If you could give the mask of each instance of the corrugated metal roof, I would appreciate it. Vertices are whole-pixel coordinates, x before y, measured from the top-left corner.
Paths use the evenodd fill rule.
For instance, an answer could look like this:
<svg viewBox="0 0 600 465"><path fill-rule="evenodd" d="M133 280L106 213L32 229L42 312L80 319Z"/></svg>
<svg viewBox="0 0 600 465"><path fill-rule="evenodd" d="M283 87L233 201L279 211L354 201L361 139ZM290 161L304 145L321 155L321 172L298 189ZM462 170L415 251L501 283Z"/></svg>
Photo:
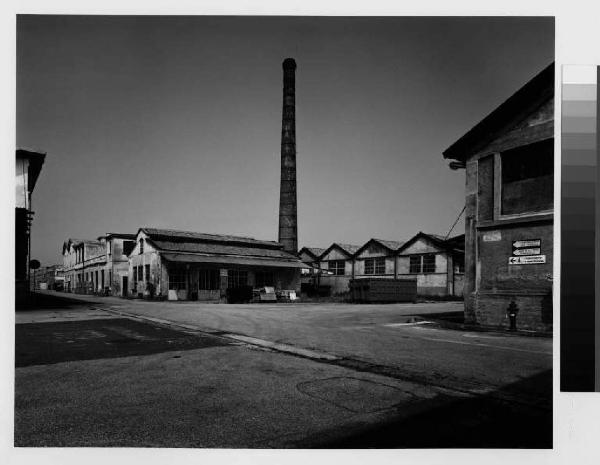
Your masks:
<svg viewBox="0 0 600 465"><path fill-rule="evenodd" d="M296 259L292 261L253 257L227 256L201 255L191 254L165 253L161 256L168 261L183 263L197 263L218 264L235 265L256 266L267 267L290 268L307 268L305 264Z"/></svg>
<svg viewBox="0 0 600 465"><path fill-rule="evenodd" d="M190 242L225 242L267 247L274 248L282 248L283 246L277 242L260 240L248 237L225 235L210 234L176 230L144 227L140 229L145 232L151 239L172 241L175 242L185 241Z"/></svg>

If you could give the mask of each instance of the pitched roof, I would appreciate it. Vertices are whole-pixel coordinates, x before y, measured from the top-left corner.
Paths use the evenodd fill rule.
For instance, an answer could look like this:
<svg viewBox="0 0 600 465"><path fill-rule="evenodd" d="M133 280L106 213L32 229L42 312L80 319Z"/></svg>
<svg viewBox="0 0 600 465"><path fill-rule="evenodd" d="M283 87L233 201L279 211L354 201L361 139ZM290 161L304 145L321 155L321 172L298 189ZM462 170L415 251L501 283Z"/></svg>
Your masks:
<svg viewBox="0 0 600 465"><path fill-rule="evenodd" d="M374 238L372 240L377 242L381 244L391 250L396 250L400 248L404 243L404 242L395 241L391 240L385 240Z"/></svg>
<svg viewBox="0 0 600 465"><path fill-rule="evenodd" d="M348 244L337 243L333 243L319 255L319 259L326 255L334 248L338 248L344 252L347 255L351 257L360 249L360 246Z"/></svg>
<svg viewBox="0 0 600 465"><path fill-rule="evenodd" d="M398 250L399 251L406 248L413 243L419 238L422 237L426 238L437 246L441 248L446 250L450 250L459 252L464 251L464 234L456 236L450 239L445 239L445 237L440 235L435 234L425 233L420 231L408 241L403 244ZM462 247L460 247L460 239L462 236Z"/></svg>
<svg viewBox="0 0 600 465"><path fill-rule="evenodd" d="M151 239L152 244L158 249L162 251L185 253L220 255L233 255L240 256L263 257L275 258L287 260L297 260L297 257L279 249L251 246L243 246L232 244L225 244L213 242L176 242Z"/></svg>
<svg viewBox="0 0 600 465"><path fill-rule="evenodd" d="M298 251L298 256L303 252L305 252L312 256L314 259L318 259L320 256L326 250L322 248L312 247L303 247Z"/></svg>
<svg viewBox="0 0 600 465"><path fill-rule="evenodd" d="M360 247L360 246L349 244L335 243L335 245L336 245L348 253L348 254L353 255Z"/></svg>
<svg viewBox="0 0 600 465"><path fill-rule="evenodd" d="M470 155L494 139L515 117L529 108L549 99L554 96L554 63L552 63L539 73L460 138L442 153L444 158L464 161Z"/></svg>
<svg viewBox="0 0 600 465"><path fill-rule="evenodd" d="M186 231L166 229L142 227L139 231L144 231L149 238L153 240L158 240L176 242L207 242L228 243L249 245L257 247L264 247L280 249L284 246L274 241L257 240L253 238L240 236L210 234Z"/></svg>
<svg viewBox="0 0 600 465"><path fill-rule="evenodd" d="M33 190L42 168L43 163L45 162L46 153L23 149L16 149L16 159L29 159L28 178L28 191L31 193Z"/></svg>
<svg viewBox="0 0 600 465"><path fill-rule="evenodd" d="M263 241L247 237L224 235L207 234L194 232L152 228L141 228L148 238L152 245L162 252L167 252L164 258L176 260L172 257L177 256L177 261L194 260L210 261L211 257L220 263L230 260L233 264L242 259L263 259L263 262L255 262L255 264L264 263L265 266L275 266L274 263L280 263L276 266L299 266L300 260L294 255L284 251L282 245L273 241Z"/></svg>
<svg viewBox="0 0 600 465"><path fill-rule="evenodd" d="M113 237L125 239L135 239L136 235L137 234L131 233L118 233L110 232L98 237L98 241L99 240L103 238L107 238Z"/></svg>

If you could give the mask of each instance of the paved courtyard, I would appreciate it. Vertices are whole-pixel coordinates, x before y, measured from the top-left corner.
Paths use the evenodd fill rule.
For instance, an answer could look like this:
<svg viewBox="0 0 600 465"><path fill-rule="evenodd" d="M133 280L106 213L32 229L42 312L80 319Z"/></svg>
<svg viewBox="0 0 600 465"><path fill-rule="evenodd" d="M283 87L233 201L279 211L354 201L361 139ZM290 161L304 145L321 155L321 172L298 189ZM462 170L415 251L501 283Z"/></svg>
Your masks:
<svg viewBox="0 0 600 465"><path fill-rule="evenodd" d="M427 316L460 310L462 303L372 305L322 304L249 305L153 302L91 297L82 302L70 298L61 304L16 313L15 445L28 446L299 447L551 447L552 340L548 338L448 329L429 323Z"/></svg>

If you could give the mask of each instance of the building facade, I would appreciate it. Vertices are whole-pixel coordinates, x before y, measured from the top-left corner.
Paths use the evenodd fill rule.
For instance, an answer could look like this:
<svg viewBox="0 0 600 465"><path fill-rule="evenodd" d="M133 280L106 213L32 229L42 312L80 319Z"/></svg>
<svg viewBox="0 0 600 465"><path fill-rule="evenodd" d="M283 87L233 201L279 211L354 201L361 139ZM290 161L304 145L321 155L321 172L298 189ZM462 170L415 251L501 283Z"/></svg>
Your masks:
<svg viewBox="0 0 600 465"><path fill-rule="evenodd" d="M464 234L448 239L439 236L420 232L408 241L404 242L372 238L360 247L351 245L334 243L317 258L307 251L316 249L304 247L299 255L300 259L316 271L316 275L309 275L304 279L313 284L319 286L330 286L332 294L341 294L349 291L350 280L371 278L380 279L415 279L417 283L417 295L423 297L462 297L464 277Z"/></svg>
<svg viewBox="0 0 600 465"><path fill-rule="evenodd" d="M33 216L32 205L32 194L47 154L18 149L16 153L16 173L15 238L15 291L16 303L20 304L26 297L30 287L29 278L30 272L29 263L31 259L30 252L31 248L30 231Z"/></svg>
<svg viewBox="0 0 600 465"><path fill-rule="evenodd" d="M354 275L354 255L359 248L359 246L348 244L334 243L321 254L318 262L321 272L318 278L318 286L326 286L330 288L330 293L334 295L348 292L349 288L349 283Z"/></svg>
<svg viewBox="0 0 600 465"><path fill-rule="evenodd" d="M417 281L417 292L418 296L443 297L462 297L464 282L464 234L448 239L436 235L420 232L400 247L397 252L397 277L415 277Z"/></svg>
<svg viewBox="0 0 600 465"><path fill-rule="evenodd" d="M554 63L536 76L445 151L444 157L453 161L451 167L466 168L465 269L465 318L470 323L504 328L509 326L508 308L517 309L516 325L519 330L552 331L553 222L554 141Z"/></svg>
<svg viewBox="0 0 600 465"><path fill-rule="evenodd" d="M151 228L141 228L136 235L134 248L129 256L129 270L128 277L129 293L135 297L164 298L171 300L195 300L219 302L226 302L231 293L242 288L255 288L270 286L279 291L286 290L300 291L300 270L306 266L294 256L284 251L282 245L276 242L258 240L250 238Z"/></svg>

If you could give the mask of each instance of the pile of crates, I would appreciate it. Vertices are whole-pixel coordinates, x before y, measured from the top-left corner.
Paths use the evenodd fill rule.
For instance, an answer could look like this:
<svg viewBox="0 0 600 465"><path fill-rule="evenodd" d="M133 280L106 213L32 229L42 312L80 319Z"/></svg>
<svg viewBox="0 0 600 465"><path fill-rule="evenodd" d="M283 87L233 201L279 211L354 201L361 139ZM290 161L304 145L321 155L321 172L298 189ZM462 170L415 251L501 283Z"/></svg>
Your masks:
<svg viewBox="0 0 600 465"><path fill-rule="evenodd" d="M386 279L369 278L359 279L352 279L349 284L351 298L353 302L367 303L394 302L415 302L417 297L417 283L416 278Z"/></svg>

